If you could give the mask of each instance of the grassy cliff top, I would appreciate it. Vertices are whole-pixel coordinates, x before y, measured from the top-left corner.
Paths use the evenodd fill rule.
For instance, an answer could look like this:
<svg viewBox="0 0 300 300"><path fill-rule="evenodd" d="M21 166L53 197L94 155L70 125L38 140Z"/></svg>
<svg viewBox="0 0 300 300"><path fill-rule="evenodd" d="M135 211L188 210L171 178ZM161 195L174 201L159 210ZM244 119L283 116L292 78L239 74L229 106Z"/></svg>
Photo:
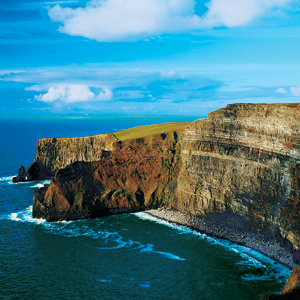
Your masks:
<svg viewBox="0 0 300 300"><path fill-rule="evenodd" d="M101 134L92 136L76 137L47 138L43 138L38 140L39 143L52 142L58 142L71 141L71 140L75 141L79 140L83 142L86 140L88 140L99 137L105 140L116 141L124 141L126 140L142 138L147 136L160 134L169 132L174 131L178 132L183 131L187 124L191 122L174 122L172 123L163 123L151 125L145 125L121 130L114 133Z"/></svg>
<svg viewBox="0 0 300 300"><path fill-rule="evenodd" d="M127 129L121 130L112 134L111 134L114 139L120 141L128 140L132 139L136 139L151 135L155 135L165 133L172 131L177 131L175 132L181 131L185 128L188 123L189 122L177 122L175 123L165 123L150 125L140 126Z"/></svg>

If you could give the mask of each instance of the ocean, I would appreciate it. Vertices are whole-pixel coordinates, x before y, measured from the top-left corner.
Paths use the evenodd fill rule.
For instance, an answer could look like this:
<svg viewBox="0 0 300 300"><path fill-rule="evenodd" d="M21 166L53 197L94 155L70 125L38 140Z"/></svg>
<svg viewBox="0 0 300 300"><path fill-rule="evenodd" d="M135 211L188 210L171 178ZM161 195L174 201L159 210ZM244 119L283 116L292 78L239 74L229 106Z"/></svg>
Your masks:
<svg viewBox="0 0 300 300"><path fill-rule="evenodd" d="M193 121L197 117L129 117L125 116L89 117L81 116L77 118L65 117L24 117L0 116L0 299L169 299L220 299L224 300L255 299L264 292L279 292L283 287L290 270L257 252L227 241L212 238L194 231L186 227L157 219L143 212L106 217L100 219L50 223L43 220L31 218L33 192L44 184L45 180L26 183L12 183L12 176L16 175L19 167L23 164L26 168L33 161L37 139L48 137L71 137L92 135L114 131L135 126L174 121Z"/></svg>

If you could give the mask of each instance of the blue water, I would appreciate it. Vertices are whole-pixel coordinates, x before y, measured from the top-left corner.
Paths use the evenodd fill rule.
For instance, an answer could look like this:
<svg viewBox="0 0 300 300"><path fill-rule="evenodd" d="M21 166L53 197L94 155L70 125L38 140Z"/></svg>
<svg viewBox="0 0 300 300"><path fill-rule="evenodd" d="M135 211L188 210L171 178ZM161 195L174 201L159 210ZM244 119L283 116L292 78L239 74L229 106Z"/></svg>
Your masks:
<svg viewBox="0 0 300 300"><path fill-rule="evenodd" d="M281 290L290 272L288 269L252 250L200 234L188 228L157 219L144 213L139 213L106 217L101 219L51 223L31 218L33 192L47 182L39 181L27 183L12 184L11 179L21 164L27 166L33 161L37 139L45 137L64 137L92 135L140 125L171 121L190 121L196 118L162 117L101 117L97 118L69 119L55 118L14 120L6 118L0 118L0 299L225 299L255 299L264 292L277 292Z"/></svg>

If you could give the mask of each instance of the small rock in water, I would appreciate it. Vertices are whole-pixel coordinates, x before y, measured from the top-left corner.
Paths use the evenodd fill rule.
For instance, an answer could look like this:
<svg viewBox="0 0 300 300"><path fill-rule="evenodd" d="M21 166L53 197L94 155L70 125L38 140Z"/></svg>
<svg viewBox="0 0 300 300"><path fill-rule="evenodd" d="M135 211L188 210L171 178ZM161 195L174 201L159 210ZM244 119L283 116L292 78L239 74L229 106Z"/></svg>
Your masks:
<svg viewBox="0 0 300 300"><path fill-rule="evenodd" d="M13 182L23 182L28 181L28 175L26 170L24 166L22 166L19 168L18 175L14 177L13 178Z"/></svg>

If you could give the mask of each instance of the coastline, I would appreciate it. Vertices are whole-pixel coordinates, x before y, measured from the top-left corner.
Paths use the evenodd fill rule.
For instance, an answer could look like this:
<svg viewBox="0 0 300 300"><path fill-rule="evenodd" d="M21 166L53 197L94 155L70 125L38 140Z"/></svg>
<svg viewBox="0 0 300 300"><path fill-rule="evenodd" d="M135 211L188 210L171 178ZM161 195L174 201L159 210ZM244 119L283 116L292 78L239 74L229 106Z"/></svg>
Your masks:
<svg viewBox="0 0 300 300"><path fill-rule="evenodd" d="M278 241L272 236L243 229L238 229L228 226L225 221L217 222L206 217L196 216L184 213L168 208L161 208L157 209L146 210L145 212L155 217L181 225L187 226L194 230L209 236L230 241L236 244L250 248L257 251L292 270L296 265L293 261L293 254L282 246L280 246Z"/></svg>

